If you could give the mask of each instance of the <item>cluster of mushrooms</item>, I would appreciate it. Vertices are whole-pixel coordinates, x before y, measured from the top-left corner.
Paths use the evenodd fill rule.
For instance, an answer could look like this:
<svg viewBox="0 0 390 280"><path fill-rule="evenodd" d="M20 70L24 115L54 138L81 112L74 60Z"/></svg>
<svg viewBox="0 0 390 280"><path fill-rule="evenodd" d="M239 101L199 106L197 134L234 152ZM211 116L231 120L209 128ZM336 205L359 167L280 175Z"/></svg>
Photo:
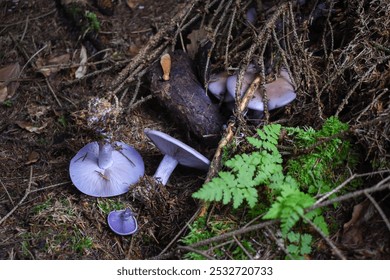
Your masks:
<svg viewBox="0 0 390 280"><path fill-rule="evenodd" d="M69 170L71 179L76 188L85 194L95 197L111 197L126 193L132 185L138 182L140 178L144 176L145 169L142 157L134 148L122 142L112 140L110 125L120 110L112 106L107 100L96 98L91 101L87 116L88 125L100 134L101 140L87 144L71 159ZM156 182L166 185L173 171L178 164L207 171L210 164L209 160L192 148L178 140L160 131L145 129L144 133L164 155L162 160L153 176ZM238 73L230 76L225 72L219 73L212 76L208 84L208 91L218 99L226 104L228 108L234 108L235 98L244 95L257 74L256 67L250 63L244 75L241 88L237 88ZM297 97L287 71L283 68L278 79L265 85L264 89L268 100L268 111L287 105ZM110 212L107 219L109 227L118 235L131 235L137 231L137 222L132 211L129 208ZM265 108L261 89L257 89L247 106L256 117L262 117ZM170 60L167 69L163 69L164 75L163 80L169 80Z"/></svg>
<svg viewBox="0 0 390 280"><path fill-rule="evenodd" d="M122 142L112 141L108 131L99 131L102 140L88 144L78 151L76 155L72 158L69 166L70 178L78 190L87 195L95 197L110 197L120 195L126 193L131 185L137 183L144 174L145 169L143 160L140 154L132 147ZM159 183L166 185L170 176L178 164L202 170L208 170L210 163L208 159L192 148L178 140L162 132L145 128L144 132L146 135L164 155L163 159L159 165L153 177ZM107 219L109 227L117 234L122 235L131 235L137 231L137 222L131 210L128 208L123 210L115 211L110 212ZM93 126L103 122L109 122L108 117L113 114L113 110L104 99L95 99L93 102L93 107L97 108L88 119L89 124Z"/></svg>
<svg viewBox="0 0 390 280"><path fill-rule="evenodd" d="M268 101L268 110L273 110L285 106L291 102L297 97L289 75L286 69L282 68L280 72L280 76L271 83L265 84L264 88ZM211 76L208 86L208 91L216 97L217 99L222 101L229 109L233 109L235 103L237 82L238 80L238 74L229 76L227 72L220 72L222 73L215 74ZM254 117L259 118L263 117L264 107L264 103L260 87L254 93L253 97L248 104L248 108ZM254 80L257 72L256 67L251 63L247 68L244 75L241 88L237 96L241 98Z"/></svg>

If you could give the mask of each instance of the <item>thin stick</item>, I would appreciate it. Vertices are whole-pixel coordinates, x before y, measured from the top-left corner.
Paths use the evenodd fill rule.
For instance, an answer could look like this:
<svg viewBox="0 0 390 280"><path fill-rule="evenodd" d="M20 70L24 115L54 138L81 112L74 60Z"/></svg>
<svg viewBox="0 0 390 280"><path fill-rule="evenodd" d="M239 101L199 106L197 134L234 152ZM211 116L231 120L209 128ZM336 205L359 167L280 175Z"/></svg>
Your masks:
<svg viewBox="0 0 390 280"><path fill-rule="evenodd" d="M45 45L30 57L26 63L25 63L20 72L18 77L19 79L24 70L26 66L30 63L32 59L36 56L48 46L46 43Z"/></svg>
<svg viewBox="0 0 390 280"><path fill-rule="evenodd" d="M300 215L302 219L313 227L321 236L329 245L333 250L334 252L340 259L345 260L346 260L346 258L336 246L322 231L322 230L317 227L312 221L303 215L302 214Z"/></svg>
<svg viewBox="0 0 390 280"><path fill-rule="evenodd" d="M9 217L14 213L17 209L24 201L28 196L30 193L32 182L33 172L33 168L31 165L30 170L30 175L28 185L24 195L22 198L14 208L5 215L0 221L0 225Z"/></svg>
<svg viewBox="0 0 390 280"><path fill-rule="evenodd" d="M176 242L176 241L189 226L196 218L198 214L199 209L186 223L180 230L176 235L170 242L160 253L158 256L160 256L164 254L172 245L172 244Z"/></svg>
<svg viewBox="0 0 390 280"><path fill-rule="evenodd" d="M375 207L385 223L389 230L390 232L390 223L386 216L386 215L378 204L375 200L369 193L365 192L365 194L367 197Z"/></svg>
<svg viewBox="0 0 390 280"><path fill-rule="evenodd" d="M0 183L4 189L8 197L12 204L13 206L14 204L14 202L8 191L6 187L1 180L0 178Z"/></svg>
<svg viewBox="0 0 390 280"><path fill-rule="evenodd" d="M240 247L250 260L253 260L253 257L242 244L238 239L236 236L233 236L234 241L236 242L239 247Z"/></svg>
<svg viewBox="0 0 390 280"><path fill-rule="evenodd" d="M62 107L62 105L57 96L50 83L47 77L46 78L46 82L48 87L50 91L54 97L59 106Z"/></svg>
<svg viewBox="0 0 390 280"><path fill-rule="evenodd" d="M45 187L40 188L38 189L32 190L31 189L30 194L33 193L38 192L44 190L50 189L56 187L62 186L68 184L72 183L70 182L72 181L65 181L67 182L63 182L55 184Z"/></svg>
<svg viewBox="0 0 390 280"><path fill-rule="evenodd" d="M31 21L34 20L36 20L47 16L53 14L51 13L55 13L57 10L55 7L53 10L49 11L49 12L33 18L32 17ZM0 27L9 27L20 24L25 22L27 20L22 20L14 23L4 24L0 24Z"/></svg>
<svg viewBox="0 0 390 280"><path fill-rule="evenodd" d="M27 31L29 19L29 14L26 19L26 24L21 38L19 42L21 43L23 40Z"/></svg>
<svg viewBox="0 0 390 280"><path fill-rule="evenodd" d="M370 193L384 190L386 189L390 189L390 183L387 182L390 181L390 176L377 183L375 186L363 190L359 190L351 193L346 194L342 196L329 200L323 202L312 206L307 209L307 211L310 211L319 208L327 206L343 201L363 195L367 194L365 193Z"/></svg>
<svg viewBox="0 0 390 280"><path fill-rule="evenodd" d="M288 252L288 250L284 245L282 241L281 243L281 240L276 238L276 237L269 227L266 227L265 229L273 240L277 245L290 259L294 259L292 255Z"/></svg>
<svg viewBox="0 0 390 280"><path fill-rule="evenodd" d="M191 252L196 253L206 258L207 259L211 260L215 260L216 259L212 257L200 250L198 250L192 247L188 246L178 246L177 249L179 250L183 250Z"/></svg>

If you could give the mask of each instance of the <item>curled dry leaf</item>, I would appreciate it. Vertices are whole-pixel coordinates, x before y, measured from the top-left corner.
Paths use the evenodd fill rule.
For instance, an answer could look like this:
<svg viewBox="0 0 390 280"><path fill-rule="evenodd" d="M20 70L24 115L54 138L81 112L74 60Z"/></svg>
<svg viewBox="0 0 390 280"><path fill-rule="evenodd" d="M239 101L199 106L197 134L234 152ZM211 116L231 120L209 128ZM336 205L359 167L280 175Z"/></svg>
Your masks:
<svg viewBox="0 0 390 280"><path fill-rule="evenodd" d="M200 29L193 30L188 36L188 38L192 42L186 45L187 52L191 59L194 59L196 54L198 51L199 47L203 42L207 40L207 33L205 29L204 28L200 28Z"/></svg>
<svg viewBox="0 0 390 280"><path fill-rule="evenodd" d="M19 78L20 72L20 66L18 62L16 63L5 66L2 68L0 68L0 102L4 102L7 99L12 97L16 91L19 85L19 83L15 81L11 81L18 78Z"/></svg>
<svg viewBox="0 0 390 280"><path fill-rule="evenodd" d="M22 121L17 121L16 124L21 128L33 133L39 134L42 133L43 129L47 126L47 123L44 123L42 126L38 127L37 127L32 124L28 122Z"/></svg>
<svg viewBox="0 0 390 280"><path fill-rule="evenodd" d="M36 104L32 104L28 106L27 111L30 116L37 119L46 114L51 107L49 106L40 105Z"/></svg>
<svg viewBox="0 0 390 280"><path fill-rule="evenodd" d="M86 64L88 59L87 54L86 48L82 45L80 53L80 58L81 60L80 65L76 71L75 74L76 79L79 79L83 77L87 72L87 66Z"/></svg>
<svg viewBox="0 0 390 280"><path fill-rule="evenodd" d="M29 153L28 158L26 164L27 165L34 163L38 161L40 157L39 153L35 151L33 151Z"/></svg>
<svg viewBox="0 0 390 280"><path fill-rule="evenodd" d="M342 240L344 244L359 245L363 243L365 238L364 234L364 230L370 222L370 220L373 216L375 210L373 206L368 199L354 206L351 219L343 225L343 235Z"/></svg>
<svg viewBox="0 0 390 280"><path fill-rule="evenodd" d="M131 9L134 9L139 5L143 3L143 0L126 0L126 2L127 6Z"/></svg>
<svg viewBox="0 0 390 280"><path fill-rule="evenodd" d="M52 57L48 59L38 58L36 62L37 68L38 66L38 71L46 77L48 77L55 73L59 72L65 64L68 64L70 60L70 54L65 54L53 57Z"/></svg>

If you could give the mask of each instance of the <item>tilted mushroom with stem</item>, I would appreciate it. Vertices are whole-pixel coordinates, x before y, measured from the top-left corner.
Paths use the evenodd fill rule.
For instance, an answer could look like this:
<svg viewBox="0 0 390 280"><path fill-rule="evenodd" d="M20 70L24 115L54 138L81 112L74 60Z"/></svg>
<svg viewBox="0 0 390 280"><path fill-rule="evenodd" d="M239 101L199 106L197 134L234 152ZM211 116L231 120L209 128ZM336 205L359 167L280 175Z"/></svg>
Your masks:
<svg viewBox="0 0 390 280"><path fill-rule="evenodd" d="M108 127L117 112L106 99L97 99L91 100L88 119L88 124L100 133L103 139L98 142L93 142L86 145L72 158L69 168L70 176L73 183L82 193L96 197L109 197L119 195L128 191L130 186L138 181L144 174L144 163L139 153L133 148L123 142L111 141L111 129Z"/></svg>
<svg viewBox="0 0 390 280"><path fill-rule="evenodd" d="M165 156L159 165L153 177L159 182L165 186L168 181L170 176L178 164L185 166L194 168L202 170L208 170L210 163L208 159L195 150L189 146L178 140L162 132L154 130L148 129L143 130L147 136Z"/></svg>
<svg viewBox="0 0 390 280"><path fill-rule="evenodd" d="M127 208L123 210L111 211L108 216L107 221L109 226L112 231L119 235L129 235L133 234L137 231L138 227L137 222L132 211L128 208Z"/></svg>

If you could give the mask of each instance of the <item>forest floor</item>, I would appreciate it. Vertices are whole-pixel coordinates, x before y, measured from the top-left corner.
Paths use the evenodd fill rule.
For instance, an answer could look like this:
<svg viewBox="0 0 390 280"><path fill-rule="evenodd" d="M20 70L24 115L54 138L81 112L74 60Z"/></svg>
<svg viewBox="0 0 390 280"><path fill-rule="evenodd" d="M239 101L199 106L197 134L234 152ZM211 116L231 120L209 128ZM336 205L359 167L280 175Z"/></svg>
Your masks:
<svg viewBox="0 0 390 280"><path fill-rule="evenodd" d="M90 15L81 19L69 11L68 1L23 0L17 1L6 0L0 2L0 69L12 64L18 74L12 83L18 87L0 96L0 259L144 259L156 257L162 252L171 252L166 258L184 258L185 248L180 240L188 231L187 227L198 210L199 202L190 195L201 187L207 175L203 172L178 166L166 187L142 199L133 191L117 197L99 198L87 196L74 187L69 176L69 162L79 149L96 139L79 117L92 98L114 91L122 107L122 112L118 118L115 137L135 148L144 159L146 176L133 188L138 191L149 180L163 157L144 134L144 128L158 129L183 141L212 160L217 146L208 146L195 138L153 96L143 75L160 54L152 52L160 48L159 44L151 45L150 39L166 26L172 26L176 16L189 7L189 1L172 0L166 1L141 0L127 1L77 1ZM305 40L313 41L309 48L298 50L310 55L301 58L311 62L305 66L294 68L294 75L299 86L297 104L271 115L270 122L281 120L284 125L320 127L324 116L330 116L337 112L342 120L352 125L361 125L352 136L361 153L357 173L369 173L373 176L364 177L365 188L371 187L388 175L384 170L389 170L389 93L383 89L390 86L389 34L375 31L378 44L373 46L380 55L374 68L370 69L373 57L355 55L363 50L350 49L350 53L344 52L357 38L347 13L343 11L341 1L336 1L335 14L317 24L343 29L345 36L341 39L339 30L332 30L335 39L330 53L318 50L327 38L313 34L318 26L313 28ZM352 245L342 242L343 227L351 218L354 206L364 202L365 197L355 196L329 212L335 221L330 238L348 258L389 259L390 253L387 227L382 215L372 214L357 231ZM139 227L138 232L129 238L116 235L107 226L107 214L112 210L130 207L136 215ZM256 258L283 258L283 251L271 233L268 242L257 247ZM310 97L307 87L316 88L316 84L303 77L311 64L314 68L310 74L317 78L322 74L329 79L321 84L325 89L315 97ZM318 236L315 254L310 258L335 258L334 254L325 242ZM175 37L173 31L157 38L162 46L175 46L181 39ZM121 72L132 63L137 67L124 86L119 88ZM377 199L384 214L388 214L388 191L383 191ZM227 208L217 208L214 213L236 221L240 219ZM358 91L371 92L368 102L360 105ZM343 74L332 80L335 65L340 65L343 59ZM139 53L149 46L150 58ZM241 129L242 133L255 129L257 125L250 124L249 128ZM382 164L376 169L368 163L376 161ZM363 64L359 59L366 59L366 68L357 69ZM79 80L75 76L77 71L84 72ZM343 106L339 105L346 95L348 100ZM199 8L193 14L201 14L206 12ZM345 95L333 98L341 90ZM237 139L243 136L238 132L233 136ZM275 10L268 7L268 16ZM271 226L267 231L277 230ZM366 127L372 121L371 129ZM321 97L323 107L319 106Z"/></svg>

